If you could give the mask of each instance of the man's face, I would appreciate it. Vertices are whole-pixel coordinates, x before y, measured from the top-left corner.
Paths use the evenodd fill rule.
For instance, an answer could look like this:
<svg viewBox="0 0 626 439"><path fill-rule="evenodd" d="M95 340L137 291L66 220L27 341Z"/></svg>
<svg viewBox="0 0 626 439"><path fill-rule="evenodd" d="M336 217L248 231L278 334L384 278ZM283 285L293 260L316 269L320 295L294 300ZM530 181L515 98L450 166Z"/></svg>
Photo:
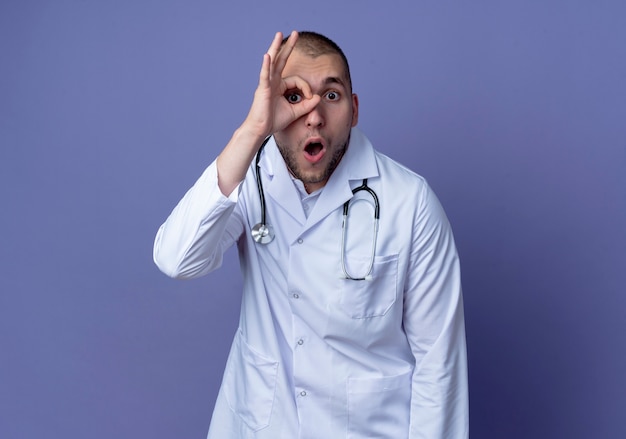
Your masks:
<svg viewBox="0 0 626 439"><path fill-rule="evenodd" d="M302 78L310 85L313 93L322 97L315 109L295 121L282 131L275 133L274 137L281 153L292 174L303 182L308 192L310 193L324 186L341 159L348 144L351 128L358 123L358 97L352 94L342 59L338 54L326 54L314 58L304 54L296 48L291 54L283 71L283 77L298 76ZM298 102L302 97L301 90L287 90L285 97L290 101Z"/></svg>

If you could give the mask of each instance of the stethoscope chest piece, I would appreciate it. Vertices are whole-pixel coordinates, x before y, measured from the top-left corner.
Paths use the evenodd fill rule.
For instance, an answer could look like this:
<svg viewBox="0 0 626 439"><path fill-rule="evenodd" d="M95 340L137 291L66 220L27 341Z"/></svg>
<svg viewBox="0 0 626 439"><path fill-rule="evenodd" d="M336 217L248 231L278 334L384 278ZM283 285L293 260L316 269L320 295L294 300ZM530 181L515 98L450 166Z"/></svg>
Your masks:
<svg viewBox="0 0 626 439"><path fill-rule="evenodd" d="M251 230L251 234L254 241L261 244L267 244L273 240L275 235L273 229L270 224L257 223Z"/></svg>

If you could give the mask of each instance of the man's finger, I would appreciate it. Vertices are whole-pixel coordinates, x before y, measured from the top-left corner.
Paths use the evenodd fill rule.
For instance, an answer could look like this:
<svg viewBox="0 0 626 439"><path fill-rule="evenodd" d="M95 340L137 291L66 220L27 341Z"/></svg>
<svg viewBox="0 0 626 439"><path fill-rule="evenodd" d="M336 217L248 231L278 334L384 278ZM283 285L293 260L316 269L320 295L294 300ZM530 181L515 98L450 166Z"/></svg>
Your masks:
<svg viewBox="0 0 626 439"><path fill-rule="evenodd" d="M267 54L269 54L272 61L273 62L276 58L279 52L283 37L282 33L281 32L277 32L274 37L273 41L268 49Z"/></svg>
<svg viewBox="0 0 626 439"><path fill-rule="evenodd" d="M303 99L300 103L293 104L293 111L295 119L296 120L308 113L314 110L320 102L321 99L319 95L312 95L312 97Z"/></svg>
<svg viewBox="0 0 626 439"><path fill-rule="evenodd" d="M286 90L293 90L295 89L299 90L304 98L309 99L312 97L312 90L309 83L299 76L291 76L289 77L283 78L283 82Z"/></svg>
<svg viewBox="0 0 626 439"><path fill-rule="evenodd" d="M281 74L285 66L288 59L296 44L298 37L298 32L294 30L289 36L285 44L281 47L279 52L274 63L274 67L277 74Z"/></svg>
<svg viewBox="0 0 626 439"><path fill-rule="evenodd" d="M270 75L270 71L271 55L264 53L263 60L259 78L259 84L265 87L267 87L269 83Z"/></svg>

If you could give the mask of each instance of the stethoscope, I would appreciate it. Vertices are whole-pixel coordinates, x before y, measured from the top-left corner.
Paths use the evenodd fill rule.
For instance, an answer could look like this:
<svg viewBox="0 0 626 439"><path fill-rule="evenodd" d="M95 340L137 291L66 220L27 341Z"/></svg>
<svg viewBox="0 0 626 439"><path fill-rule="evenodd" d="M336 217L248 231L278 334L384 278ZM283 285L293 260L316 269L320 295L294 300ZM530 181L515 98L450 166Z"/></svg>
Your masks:
<svg viewBox="0 0 626 439"><path fill-rule="evenodd" d="M369 279L372 271L375 255L380 208L379 201L376 193L367 184L367 178L364 178L361 185L352 190L353 195L361 191L365 191L370 194L374 201L374 222L372 242L370 260L365 274L361 276L352 275L348 272L345 262L346 236L347 220L350 204L350 200L346 201L343 206L342 232L341 247L340 251L341 257L341 265L343 273L347 279L356 280L364 280ZM266 220L266 203L259 164L261 154L270 137L267 137L264 141L257 152L255 162L257 188L259 193L261 213L261 221L251 228L251 233L252 237L255 242L261 244L268 244L274 239L275 235L272 226Z"/></svg>

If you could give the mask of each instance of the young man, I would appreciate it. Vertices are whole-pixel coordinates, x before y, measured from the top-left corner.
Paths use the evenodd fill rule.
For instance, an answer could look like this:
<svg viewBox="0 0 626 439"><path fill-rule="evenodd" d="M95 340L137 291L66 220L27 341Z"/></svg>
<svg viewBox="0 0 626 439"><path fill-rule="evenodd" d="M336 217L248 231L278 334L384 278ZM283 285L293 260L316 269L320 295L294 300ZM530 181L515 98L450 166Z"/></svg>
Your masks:
<svg viewBox="0 0 626 439"><path fill-rule="evenodd" d="M389 438L460 439L468 437L468 397L464 324L459 266L451 229L439 203L423 178L374 150L367 138L357 128L359 101L353 90L347 60L339 47L324 36L312 32L292 33L285 41L278 32L264 57L259 82L249 114L222 152L179 203L156 236L153 259L168 276L183 278L199 277L219 267L226 249L237 242L244 282L240 324L231 349L208 435L213 439L266 438Z"/></svg>

